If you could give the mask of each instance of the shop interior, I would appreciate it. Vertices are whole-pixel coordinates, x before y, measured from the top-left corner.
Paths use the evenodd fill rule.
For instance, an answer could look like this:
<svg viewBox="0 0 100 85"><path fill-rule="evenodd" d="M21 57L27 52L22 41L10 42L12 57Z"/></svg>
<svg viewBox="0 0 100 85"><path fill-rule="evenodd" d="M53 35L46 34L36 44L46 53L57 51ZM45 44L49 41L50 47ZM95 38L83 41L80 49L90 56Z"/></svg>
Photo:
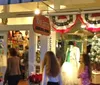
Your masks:
<svg viewBox="0 0 100 85"><path fill-rule="evenodd" d="M6 27L10 25L14 25L16 28L16 25L25 25L21 27L24 28L26 24L31 26L33 22L33 15L34 17L33 10L34 12L36 8L39 8L42 12L45 15L49 16L50 14L50 12L52 16L54 11L54 15L60 15L65 14L63 15L78 13L76 14L81 14L86 12L91 14L92 13L98 13L99 11L100 5L100 1L98 0L95 1L91 0L86 1L88 0L83 1L79 0L75 1L76 0L57 0L59 1L53 0L42 0L45 2L38 2L40 3L35 2L18 4L14 4L5 6L0 6L1 16L1 20L0 18L1 23L0 24L2 29L2 24ZM95 42L97 43L98 40L100 40L100 29L99 32L91 32L85 29L87 28L83 26L83 25L78 19L76 23L69 32L63 33L62 34L57 32L52 28L53 29L51 30L56 32L56 47L55 45L56 51L56 55L60 61L61 65L63 64L65 59L66 53L68 46L68 42L71 41L75 41L76 46L80 49L80 54L81 54L87 51L86 47L89 45ZM17 54L21 57L24 52L25 48L25 46L29 46L29 30L19 30L13 31L15 30L11 30L7 32L7 52L8 56L6 57L10 57L8 53L8 49L12 47L15 47L18 51L19 49L19 54ZM36 43L37 42L36 50L36 54L35 61L36 65L35 69L36 68L35 72L38 73L40 72L40 61L41 63L40 56L40 47L41 49L40 42L40 34L39 37L37 33ZM2 69L2 64L6 61L2 61L3 59L2 54L4 54L4 51L5 47L3 49L3 45L5 46L5 43L3 43L4 38L1 34L0 37L0 72L3 72ZM97 71L93 73L93 81L95 84L100 83L98 80L100 79L100 65L96 66L93 68ZM52 44L52 40L51 42L52 37L50 37L49 43L49 47L51 50ZM93 39L96 34L96 40L93 41ZM94 44L98 46L95 48L98 49L97 47L99 47L100 48L99 44ZM95 24L99 23L100 25L100 19L99 22L95 22ZM99 62L100 58L98 57L97 61ZM33 68L30 70L33 71ZM31 46L33 43L32 41ZM6 18L4 17L5 15L6 17ZM4 21L4 22L1 21L5 20ZM57 11L58 13L55 12ZM99 50L98 52L100 53ZM100 57L100 54L98 54L99 55ZM32 56L31 58L33 59ZM4 66L6 66L5 64ZM13 13L10 13L11 12ZM0 74L1 76L1 73Z"/></svg>
<svg viewBox="0 0 100 85"><path fill-rule="evenodd" d="M29 30L18 30L16 31L8 31L8 43L7 47L8 45L7 49L9 50L9 48L13 47L17 49L18 51L18 55L21 59L21 61L22 63L25 56L22 54L24 54L25 48L27 45L29 48ZM40 36L37 36L37 41L36 39L37 44L36 48L37 47L35 61L36 65L37 64L35 68L36 68L36 73L39 73L40 71ZM27 58L27 59L29 63L28 57L29 59L29 54ZM8 56L9 58L9 55Z"/></svg>

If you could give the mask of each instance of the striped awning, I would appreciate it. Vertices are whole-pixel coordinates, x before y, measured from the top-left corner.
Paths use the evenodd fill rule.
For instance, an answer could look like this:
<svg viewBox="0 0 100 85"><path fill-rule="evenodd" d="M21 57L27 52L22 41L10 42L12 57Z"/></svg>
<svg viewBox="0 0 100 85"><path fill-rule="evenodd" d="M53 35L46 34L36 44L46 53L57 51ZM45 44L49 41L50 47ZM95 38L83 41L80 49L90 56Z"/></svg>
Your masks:
<svg viewBox="0 0 100 85"><path fill-rule="evenodd" d="M37 2L42 0L0 0L0 5L8 5L8 4L18 4L18 3L26 3L26 2ZM42 1L43 1L43 0Z"/></svg>

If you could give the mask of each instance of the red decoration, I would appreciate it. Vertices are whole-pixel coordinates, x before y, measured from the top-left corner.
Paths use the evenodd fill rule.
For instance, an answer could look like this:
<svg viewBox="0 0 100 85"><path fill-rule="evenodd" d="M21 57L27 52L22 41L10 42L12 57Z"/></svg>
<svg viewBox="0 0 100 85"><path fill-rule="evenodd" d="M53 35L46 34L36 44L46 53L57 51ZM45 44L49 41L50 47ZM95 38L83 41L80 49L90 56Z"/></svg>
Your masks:
<svg viewBox="0 0 100 85"><path fill-rule="evenodd" d="M36 15L35 17L34 15L33 24L33 28L34 32L44 35L49 36L50 34L50 30L51 28L49 18L46 17L42 15Z"/></svg>
<svg viewBox="0 0 100 85"><path fill-rule="evenodd" d="M40 83L42 80L42 74L33 74L29 76L28 79L31 83Z"/></svg>
<svg viewBox="0 0 100 85"><path fill-rule="evenodd" d="M64 16L66 15L56 16L52 16L52 26L56 32L62 33L66 33L70 31L75 24L78 18L83 24L87 25L86 26L86 29L92 32L96 32L100 31L100 13L90 13L92 14L88 14L74 15L70 15Z"/></svg>
<svg viewBox="0 0 100 85"><path fill-rule="evenodd" d="M81 22L86 25L86 29L92 32L96 32L100 31L100 13L95 13L91 14L82 14L78 16ZM91 18L91 19L90 20L90 18ZM93 21L93 19L94 19L94 20Z"/></svg>
<svg viewBox="0 0 100 85"><path fill-rule="evenodd" d="M100 13L93 13L91 17L100 17Z"/></svg>
<svg viewBox="0 0 100 85"><path fill-rule="evenodd" d="M2 80L4 79L0 78L0 82L4 81Z"/></svg>
<svg viewBox="0 0 100 85"><path fill-rule="evenodd" d="M58 19L67 19L67 16L61 15L63 16L58 16Z"/></svg>
<svg viewBox="0 0 100 85"><path fill-rule="evenodd" d="M75 24L77 20L77 15L70 15L64 16L66 15L62 15L60 16L53 16L52 19L52 26L56 32L58 32L62 34L62 33L66 33L70 31L71 29Z"/></svg>

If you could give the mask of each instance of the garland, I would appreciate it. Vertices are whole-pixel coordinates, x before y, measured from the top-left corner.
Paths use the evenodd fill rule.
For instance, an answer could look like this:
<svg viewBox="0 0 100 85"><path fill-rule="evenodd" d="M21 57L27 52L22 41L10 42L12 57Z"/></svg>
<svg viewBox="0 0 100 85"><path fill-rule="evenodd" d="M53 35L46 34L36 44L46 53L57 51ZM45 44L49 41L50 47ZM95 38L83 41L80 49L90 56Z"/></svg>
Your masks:
<svg viewBox="0 0 100 85"><path fill-rule="evenodd" d="M73 20L73 16L71 15L69 15L69 17L68 21L66 16L57 16L59 17L55 16L52 16L53 23L57 25L58 26L62 26L69 25L69 22L70 24ZM60 21L61 22L57 21L60 19L66 19L66 20L62 22Z"/></svg>
<svg viewBox="0 0 100 85"><path fill-rule="evenodd" d="M75 24L77 19L79 19L82 23L86 25L86 29L92 32L96 32L100 31L100 20L99 16L100 18L100 13L95 13L91 14L87 14L75 15L68 15L64 16L66 15L58 16L52 16L51 19L52 23L52 27L55 28L53 29L57 31L55 32L66 33L64 32L69 32L71 29Z"/></svg>
<svg viewBox="0 0 100 85"><path fill-rule="evenodd" d="M100 31L100 20L99 16L100 18L100 13L94 13L92 14L81 14L79 17L81 22L86 25L86 29L92 32L96 32Z"/></svg>
<svg viewBox="0 0 100 85"><path fill-rule="evenodd" d="M75 25L77 18L77 16L75 15L69 15L65 16L63 15L61 16L52 16L51 18L52 22L52 26L54 29L55 30L58 32L62 33L69 32L74 25Z"/></svg>

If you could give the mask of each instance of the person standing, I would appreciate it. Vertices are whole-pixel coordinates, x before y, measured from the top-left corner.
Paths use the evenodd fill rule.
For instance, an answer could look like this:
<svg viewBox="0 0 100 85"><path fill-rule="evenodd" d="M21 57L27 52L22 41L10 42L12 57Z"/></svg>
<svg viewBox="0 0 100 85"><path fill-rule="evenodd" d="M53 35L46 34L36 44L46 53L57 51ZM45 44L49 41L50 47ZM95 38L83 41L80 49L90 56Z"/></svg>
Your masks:
<svg viewBox="0 0 100 85"><path fill-rule="evenodd" d="M79 65L80 54L80 50L74 43L74 41L69 41L68 43L69 47L67 48L65 60L62 66L62 73L61 71L63 83L65 85L77 85L78 83L78 78L77 77Z"/></svg>
<svg viewBox="0 0 100 85"><path fill-rule="evenodd" d="M20 79L21 79L20 76L21 78L20 65L20 59L17 55L17 52L15 48L10 48L9 51L11 57L7 59L7 67L4 77L4 81L3 85L5 85L7 82L8 80L8 85L17 85Z"/></svg>
<svg viewBox="0 0 100 85"><path fill-rule="evenodd" d="M42 85L62 85L62 81L60 73L60 66L56 56L55 55L52 51L47 51L45 54L42 65L43 75L42 81Z"/></svg>
<svg viewBox="0 0 100 85"><path fill-rule="evenodd" d="M81 80L81 84L79 85L90 85L91 81L90 83L91 79L91 71L90 60L89 55L84 53L84 55L83 53L81 57L80 58L80 65L78 74L78 78Z"/></svg>

